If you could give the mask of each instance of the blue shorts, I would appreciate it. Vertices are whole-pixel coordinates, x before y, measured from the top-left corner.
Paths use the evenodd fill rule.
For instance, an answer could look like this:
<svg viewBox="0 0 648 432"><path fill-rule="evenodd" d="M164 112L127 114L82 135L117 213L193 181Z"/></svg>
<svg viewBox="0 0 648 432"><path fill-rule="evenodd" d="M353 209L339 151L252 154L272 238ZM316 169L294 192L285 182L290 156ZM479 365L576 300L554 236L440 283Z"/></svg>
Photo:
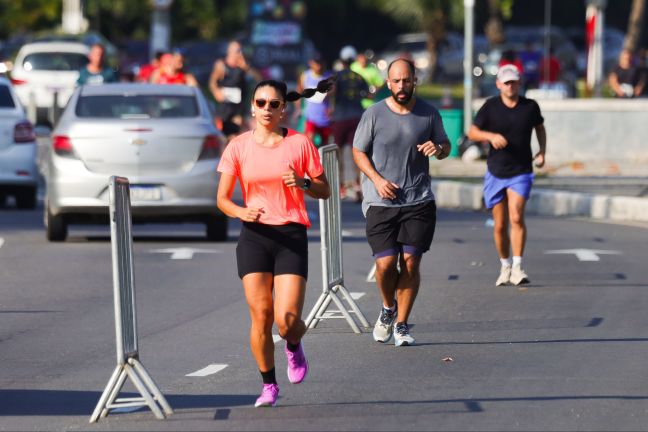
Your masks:
<svg viewBox="0 0 648 432"><path fill-rule="evenodd" d="M508 178L500 178L493 175L487 170L484 180L483 193L484 201L487 208L492 208L506 197L506 189L511 189L518 194L528 200L530 196L531 190L534 180L534 173L527 173Z"/></svg>

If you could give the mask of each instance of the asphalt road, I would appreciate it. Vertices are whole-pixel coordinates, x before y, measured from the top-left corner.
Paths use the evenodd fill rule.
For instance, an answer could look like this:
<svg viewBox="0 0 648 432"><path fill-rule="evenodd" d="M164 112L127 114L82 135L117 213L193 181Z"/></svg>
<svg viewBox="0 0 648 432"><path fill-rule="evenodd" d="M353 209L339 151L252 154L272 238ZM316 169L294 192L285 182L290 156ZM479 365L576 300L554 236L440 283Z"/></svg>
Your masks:
<svg viewBox="0 0 648 432"><path fill-rule="evenodd" d="M277 343L277 369L281 394L277 409L253 409L261 381L248 347L249 318L235 267L235 241L211 244L203 240L203 226L136 226L134 247L140 358L176 412L167 420L157 421L148 409L112 414L93 426L87 422L115 365L111 256L108 227L72 227L68 243L47 243L42 225L42 209L27 212L6 207L0 215L0 430L609 430L648 430L648 295L646 229L578 220L528 217L529 240L524 263L533 283L522 287L494 287L499 264L492 243L487 213L440 212L435 241L422 261L422 287L411 318L417 346L402 348L374 343L369 332L356 336L344 320L326 319L303 340L312 370L302 385L288 384L282 342ZM376 321L380 301L375 284L365 282L372 261L363 231L363 221L358 205L343 203L345 284L370 322ZM319 237L315 220L310 243L310 273L305 313L309 312L321 292ZM172 248L200 249L189 259L172 259ZM214 374L190 377L210 365L227 365ZM238 223L231 224L231 239L237 237ZM128 384L123 395L136 395L133 387ZM570 253L546 253L558 250L578 250Z"/></svg>

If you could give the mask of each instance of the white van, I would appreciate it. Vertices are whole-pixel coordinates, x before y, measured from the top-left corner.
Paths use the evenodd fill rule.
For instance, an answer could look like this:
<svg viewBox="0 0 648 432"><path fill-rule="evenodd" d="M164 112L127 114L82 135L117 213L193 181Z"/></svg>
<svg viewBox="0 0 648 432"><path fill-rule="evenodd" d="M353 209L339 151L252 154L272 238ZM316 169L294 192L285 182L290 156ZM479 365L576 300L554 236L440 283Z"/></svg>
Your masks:
<svg viewBox="0 0 648 432"><path fill-rule="evenodd" d="M39 42L25 44L18 52L11 75L14 88L21 102L26 108L30 106L30 97L34 99L37 109L37 121L47 118L47 110L53 106L54 93L58 94L58 107L64 108L75 88L80 69L88 63L89 46L79 42L53 42Z"/></svg>

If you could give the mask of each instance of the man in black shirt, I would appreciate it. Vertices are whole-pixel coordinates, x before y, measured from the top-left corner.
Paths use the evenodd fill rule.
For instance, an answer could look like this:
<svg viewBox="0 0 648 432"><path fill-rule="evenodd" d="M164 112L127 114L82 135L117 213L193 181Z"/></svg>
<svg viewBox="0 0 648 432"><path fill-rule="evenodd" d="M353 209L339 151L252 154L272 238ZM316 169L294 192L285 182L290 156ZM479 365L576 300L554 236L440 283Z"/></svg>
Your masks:
<svg viewBox="0 0 648 432"><path fill-rule="evenodd" d="M487 162L488 169L484 181L484 200L487 207L492 208L494 223L494 241L502 265L496 285L529 283L529 278L522 268L522 257L526 240L526 230L524 215L526 201L529 197L534 178L532 163L535 158L537 168L545 164L546 134L540 109L537 103L520 95L520 73L515 65L505 65L498 70L496 85L500 91L500 95L488 99L478 112L468 134L468 138L474 141L486 141L491 144ZM532 157L531 144L532 132L534 128L539 142L539 152ZM513 259L511 264L510 255L512 249ZM511 226L509 236L509 221Z"/></svg>
<svg viewBox="0 0 648 432"><path fill-rule="evenodd" d="M624 49L619 56L619 61L612 72L609 77L609 83L617 98L630 98L637 97L641 95L646 84L645 78L642 74L642 70L633 64L632 52Z"/></svg>
<svg viewBox="0 0 648 432"><path fill-rule="evenodd" d="M343 69L337 73L337 78L334 90L334 97L331 105L333 122L332 133L335 142L338 146L338 154L341 185L341 198L351 197L356 203L362 200L360 181L360 169L353 163L354 175L353 180L343 182L345 170L343 146L348 145L352 146L356 129L364 112L362 102L369 94L369 87L362 76L351 70L350 66L356 55L355 48L346 45L340 52L340 59Z"/></svg>

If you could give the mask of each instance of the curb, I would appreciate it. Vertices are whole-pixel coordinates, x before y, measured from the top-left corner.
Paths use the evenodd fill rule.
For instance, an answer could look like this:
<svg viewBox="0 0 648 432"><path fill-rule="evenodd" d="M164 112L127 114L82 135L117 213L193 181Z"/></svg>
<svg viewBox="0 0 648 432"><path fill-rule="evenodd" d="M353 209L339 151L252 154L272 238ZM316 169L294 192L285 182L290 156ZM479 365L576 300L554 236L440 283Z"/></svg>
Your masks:
<svg viewBox="0 0 648 432"><path fill-rule="evenodd" d="M548 189L533 189L527 205L527 213L548 216L574 216L605 220L644 222L648 222L648 198L642 198L559 191ZM453 181L432 181L432 186L435 196L437 205L442 208L447 208L469 210L483 210L482 185Z"/></svg>

